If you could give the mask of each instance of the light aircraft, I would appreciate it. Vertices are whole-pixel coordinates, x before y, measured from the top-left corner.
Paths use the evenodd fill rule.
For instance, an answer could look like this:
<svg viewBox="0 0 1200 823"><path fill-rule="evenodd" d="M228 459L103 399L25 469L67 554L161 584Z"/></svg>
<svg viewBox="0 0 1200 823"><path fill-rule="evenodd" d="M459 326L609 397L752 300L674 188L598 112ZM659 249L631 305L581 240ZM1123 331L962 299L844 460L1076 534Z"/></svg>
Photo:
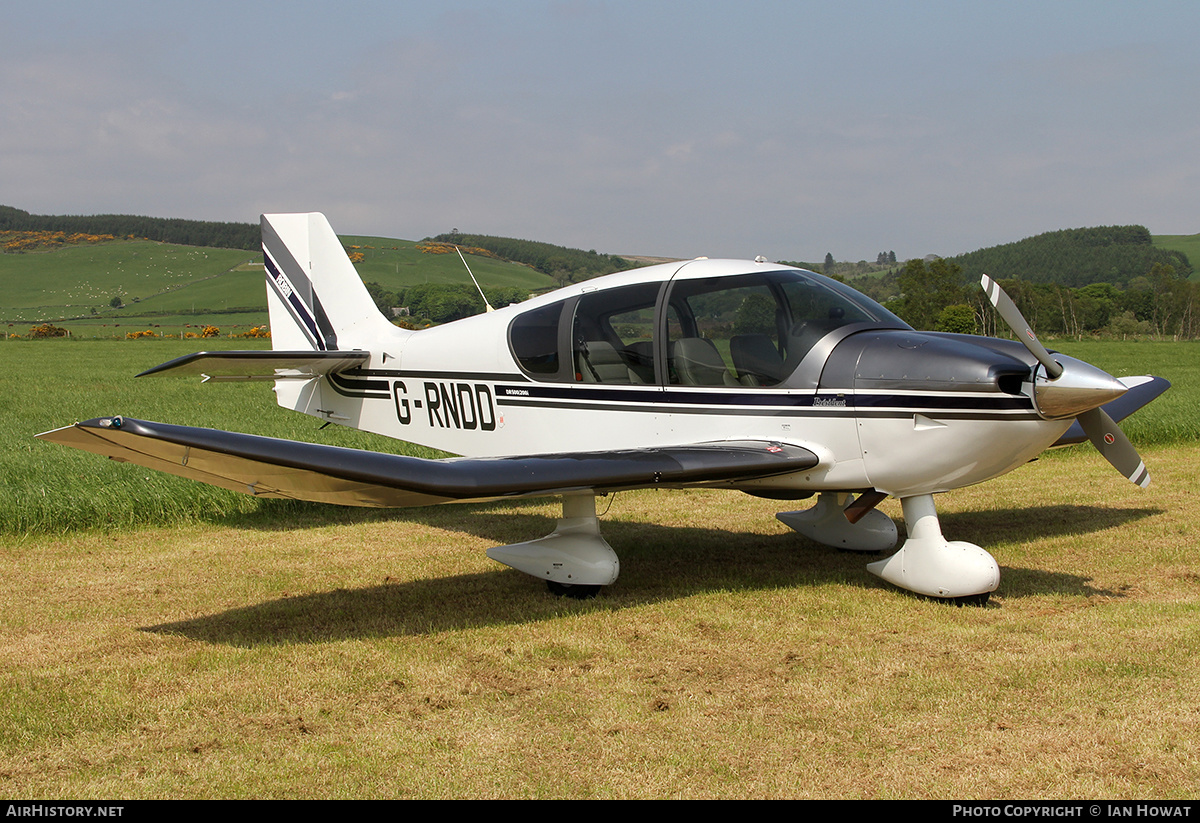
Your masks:
<svg viewBox="0 0 1200 823"><path fill-rule="evenodd" d="M981 283L1020 341L918 331L847 285L808 271L764 261L695 260L663 264L588 280L505 308L417 332L396 328L380 314L323 214L263 215L262 232L273 351L198 352L139 374L196 373L208 380L272 380L279 405L322 419L467 456L430 460L117 417L97 418L41 434L37 437L257 496L381 507L561 495L564 515L550 535L488 550L489 557L548 582L558 595L591 596L618 577L619 560L600 533L594 497L622 489L698 487L733 489L780 501L818 497L809 509L779 513L778 519L818 543L853 552L880 553L896 545L897 527L876 505L889 496L900 499L908 536L898 551L866 568L898 587L931 597L983 603L1000 582L997 562L978 545L943 538L933 496L1010 472L1052 446L1090 439L1119 472L1144 488L1150 475L1116 423L1170 387L1161 377L1116 378L1080 360L1046 351L1003 290L986 275Z"/></svg>

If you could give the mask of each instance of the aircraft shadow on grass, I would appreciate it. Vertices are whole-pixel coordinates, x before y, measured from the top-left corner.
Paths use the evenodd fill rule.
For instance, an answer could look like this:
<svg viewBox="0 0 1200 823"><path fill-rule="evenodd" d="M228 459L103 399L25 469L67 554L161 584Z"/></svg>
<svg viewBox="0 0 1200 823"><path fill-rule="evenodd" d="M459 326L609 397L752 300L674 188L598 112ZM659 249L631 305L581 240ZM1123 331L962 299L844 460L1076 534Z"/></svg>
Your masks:
<svg viewBox="0 0 1200 823"><path fill-rule="evenodd" d="M605 611L710 592L747 591L838 583L883 590L890 589L864 570L856 553L835 551L792 533L766 535L707 528L668 527L650 523L607 521L606 534L624 559L623 582L593 601L565 601L529 584L527 576L506 569L415 580L287 597L189 620L146 627L143 631L179 635L195 640L246 647L302 642L332 642L357 638L424 635L475 627L533 622L561 615L564 610ZM1162 509L1061 505L951 514L945 518L993 543L1026 542L1046 536L1095 533L1161 513ZM454 518L446 508L409 509L394 519L457 530L493 542L553 523L554 517L516 512L480 504ZM1006 567L1014 582L1009 588L1027 593L1078 596L1121 596L1116 592L1096 589L1084 575L1049 572L1034 568Z"/></svg>

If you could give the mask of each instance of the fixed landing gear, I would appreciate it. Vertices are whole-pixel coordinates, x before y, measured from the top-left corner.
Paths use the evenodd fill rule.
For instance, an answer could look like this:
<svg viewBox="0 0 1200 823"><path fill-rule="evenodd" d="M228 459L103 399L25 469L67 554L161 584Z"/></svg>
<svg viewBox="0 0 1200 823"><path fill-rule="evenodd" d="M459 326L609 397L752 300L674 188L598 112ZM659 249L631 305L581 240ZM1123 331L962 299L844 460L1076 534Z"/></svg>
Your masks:
<svg viewBox="0 0 1200 823"><path fill-rule="evenodd" d="M909 537L898 551L887 559L868 564L868 570L892 584L917 593L940 599L971 600L971 605L982 605L999 584L999 568L994 558L979 546L961 541L946 541L942 534L932 496L928 494L902 498L901 502Z"/></svg>
<svg viewBox="0 0 1200 823"><path fill-rule="evenodd" d="M962 605L984 606L999 583L999 565L987 551L971 543L944 540L931 494L900 498L909 535L900 549L887 558L867 564L868 570L892 584L921 595ZM488 557L546 581L551 594L577 599L595 598L601 587L614 583L619 575L620 561L600 533L593 492L563 495L563 514L550 535L534 540L491 548ZM873 506L885 495L875 491L856 503L849 493L822 493L814 507L806 511L780 513L777 518L806 536L837 549L859 552L880 552L893 546L898 532L893 521ZM852 523L846 516L847 508L856 521Z"/></svg>
<svg viewBox="0 0 1200 823"><path fill-rule="evenodd" d="M821 492L816 505L806 510L776 513L776 517L786 525L813 540L842 551L861 553L878 553L895 547L898 532L894 522L885 514L873 508L860 515L856 522L849 522L844 511L855 499L851 493Z"/></svg>
<svg viewBox="0 0 1200 823"><path fill-rule="evenodd" d="M952 598L950 602L959 607L967 606L976 607L984 607L988 604L990 596L990 592L986 592L976 595Z"/></svg>
<svg viewBox="0 0 1200 823"><path fill-rule="evenodd" d="M980 546L960 541L947 541L942 534L931 494L900 498L909 535L899 550L885 559L867 564L868 570L896 586L934 599L951 601L958 605L984 606L999 583L999 568L994 558ZM807 510L776 514L778 519L811 539L842 551L876 553L893 548L897 538L897 528L890 518L872 507L883 496L863 497L867 510L856 514L857 521L852 523L845 514L857 505L850 493L822 492L815 506Z"/></svg>
<svg viewBox="0 0 1200 823"><path fill-rule="evenodd" d="M587 493L563 495L563 516L559 519L553 532L543 538L489 549L486 554L492 559L538 578L546 580L550 591L556 595L578 599L594 598L601 587L615 582L619 573L619 559L601 535L595 507L595 494Z"/></svg>

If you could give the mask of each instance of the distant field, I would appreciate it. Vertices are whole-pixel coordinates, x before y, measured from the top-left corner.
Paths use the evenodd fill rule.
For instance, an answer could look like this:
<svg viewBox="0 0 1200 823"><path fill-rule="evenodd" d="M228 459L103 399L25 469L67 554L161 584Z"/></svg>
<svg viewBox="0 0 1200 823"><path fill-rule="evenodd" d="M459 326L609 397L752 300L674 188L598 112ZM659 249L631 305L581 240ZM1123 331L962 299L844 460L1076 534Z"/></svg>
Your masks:
<svg viewBox="0 0 1200 823"><path fill-rule="evenodd" d="M114 241L94 245L70 246L49 252L0 255L0 281L6 285L0 300L0 320L13 326L9 333L25 333L27 326L51 320L86 335L116 336L115 323L122 329L212 323L219 326L251 326L267 322L261 255L253 252L182 246L141 241ZM431 255L416 250L414 242L374 237L342 237L343 244L359 246L366 259L356 268L365 282L375 281L391 291L424 282L471 282L458 255ZM553 288L553 279L522 265L467 255L473 272L483 287L516 287L533 292ZM222 316L223 310L255 307L259 313ZM116 310L109 306L113 297L120 296L126 307Z"/></svg>
<svg viewBox="0 0 1200 823"><path fill-rule="evenodd" d="M179 297L183 292L221 278L221 288L233 304L245 294L246 305L255 305L246 288L252 276L244 273L225 280L224 275L240 264L257 256L253 252L170 245L144 241L115 241L93 245L69 246L54 251L0 255L0 277L6 285L0 297L0 318L10 322L37 322L69 316L89 315L93 309L104 314L112 313L109 303L117 295L130 307L120 312L190 306L190 298Z"/></svg>
<svg viewBox="0 0 1200 823"><path fill-rule="evenodd" d="M1152 243L1155 247L1163 249L1183 252L1187 256L1193 267L1193 273L1189 279L1194 282L1200 282L1200 234L1192 235L1152 235Z"/></svg>
<svg viewBox="0 0 1200 823"><path fill-rule="evenodd" d="M1171 381L1172 387L1168 392L1121 424L1122 429L1136 444L1157 443L1162 444L1200 440L1200 364L1200 341L1191 341L1175 343L1165 342L1090 340L1044 340L1048 347L1093 364L1118 377L1146 374L1161 376Z"/></svg>

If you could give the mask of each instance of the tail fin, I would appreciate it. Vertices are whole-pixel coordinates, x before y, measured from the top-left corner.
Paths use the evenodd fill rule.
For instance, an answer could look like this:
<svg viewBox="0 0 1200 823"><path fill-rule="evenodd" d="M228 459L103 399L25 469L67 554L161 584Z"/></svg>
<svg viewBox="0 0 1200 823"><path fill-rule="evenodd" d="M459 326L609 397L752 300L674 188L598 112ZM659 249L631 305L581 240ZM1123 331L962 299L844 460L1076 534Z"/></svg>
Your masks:
<svg viewBox="0 0 1200 823"><path fill-rule="evenodd" d="M273 348L279 350L344 351L354 349L370 351L403 334L380 314L329 223L322 213L261 215L261 225Z"/></svg>

